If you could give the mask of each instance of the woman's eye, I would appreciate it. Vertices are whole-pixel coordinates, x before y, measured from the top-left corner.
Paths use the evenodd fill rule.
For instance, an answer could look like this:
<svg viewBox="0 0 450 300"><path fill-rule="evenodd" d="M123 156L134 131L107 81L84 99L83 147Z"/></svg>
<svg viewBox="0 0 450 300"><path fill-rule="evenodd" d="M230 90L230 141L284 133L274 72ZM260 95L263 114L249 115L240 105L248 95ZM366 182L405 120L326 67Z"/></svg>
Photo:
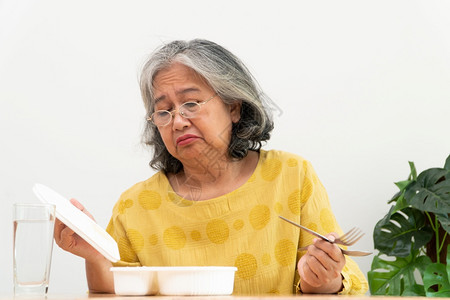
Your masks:
<svg viewBox="0 0 450 300"><path fill-rule="evenodd" d="M184 103L198 103L202 101L195 99L189 99Z"/></svg>
<svg viewBox="0 0 450 300"><path fill-rule="evenodd" d="M170 113L167 111L163 110L159 110L155 112L155 116L156 115L159 117L163 117L168 115Z"/></svg>
<svg viewBox="0 0 450 300"><path fill-rule="evenodd" d="M164 107L160 108L154 110L156 111L171 111L172 108L170 107Z"/></svg>
<svg viewBox="0 0 450 300"><path fill-rule="evenodd" d="M187 108L189 108L196 107L198 104L198 102L190 101L183 104L183 106Z"/></svg>

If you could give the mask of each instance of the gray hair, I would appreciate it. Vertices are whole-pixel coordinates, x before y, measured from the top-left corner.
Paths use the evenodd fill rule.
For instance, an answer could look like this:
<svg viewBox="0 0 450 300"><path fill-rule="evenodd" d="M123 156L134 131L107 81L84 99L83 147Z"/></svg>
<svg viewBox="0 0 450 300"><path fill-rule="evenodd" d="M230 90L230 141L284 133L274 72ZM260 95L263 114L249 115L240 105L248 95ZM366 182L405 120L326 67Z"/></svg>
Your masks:
<svg viewBox="0 0 450 300"><path fill-rule="evenodd" d="M228 149L228 154L231 158L239 160L244 158L248 154L248 150L259 150L263 142L269 140L273 125L272 116L266 104L269 99L262 91L253 76L239 58L218 44L207 40L196 39L189 41L174 41L162 46L153 53L142 69L140 80L140 88L148 118L154 111L153 80L159 71L168 67L174 63L180 63L190 68L203 77L210 86L219 96L225 104L231 104L235 102L241 102L241 113L240 120L232 125L231 132L231 139ZM148 121L143 133L143 142L147 145L153 147L154 153L149 165L156 170L162 170L168 173L179 173L183 168L182 163L170 154L164 144L157 127Z"/></svg>

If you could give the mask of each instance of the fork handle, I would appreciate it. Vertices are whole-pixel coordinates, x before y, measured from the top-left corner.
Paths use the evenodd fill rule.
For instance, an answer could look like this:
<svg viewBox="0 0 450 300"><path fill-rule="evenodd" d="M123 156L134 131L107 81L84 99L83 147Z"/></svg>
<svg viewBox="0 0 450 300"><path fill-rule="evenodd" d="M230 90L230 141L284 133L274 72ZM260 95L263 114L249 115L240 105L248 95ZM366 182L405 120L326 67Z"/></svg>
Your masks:
<svg viewBox="0 0 450 300"><path fill-rule="evenodd" d="M326 241L331 243L335 243L334 242L330 240L326 237L308 228L294 222L281 216L278 217L285 221L308 232L309 233Z"/></svg>
<svg viewBox="0 0 450 300"><path fill-rule="evenodd" d="M369 251L353 250L346 250L339 247L343 254L350 256L367 256L372 254L373 253ZM298 248L298 251L306 251L309 246L310 245Z"/></svg>

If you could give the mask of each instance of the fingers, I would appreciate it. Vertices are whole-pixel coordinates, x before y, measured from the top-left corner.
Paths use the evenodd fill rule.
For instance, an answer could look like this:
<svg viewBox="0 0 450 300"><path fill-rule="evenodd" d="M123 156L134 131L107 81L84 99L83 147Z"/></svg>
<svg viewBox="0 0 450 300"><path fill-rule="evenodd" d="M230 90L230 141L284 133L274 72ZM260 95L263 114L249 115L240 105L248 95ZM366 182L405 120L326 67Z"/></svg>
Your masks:
<svg viewBox="0 0 450 300"><path fill-rule="evenodd" d="M55 242L59 245L60 245L62 237L62 232L67 229L67 233L72 234L73 234L73 231L57 218L56 218L54 226L54 236ZM93 219L91 215L87 211L82 204L75 199L70 199L70 202L76 207L85 213L87 213L89 217Z"/></svg>
<svg viewBox="0 0 450 300"><path fill-rule="evenodd" d="M55 220L54 231L54 236L55 242L59 245L61 241L62 237L62 232L65 231L73 234L73 230L72 230L68 227L62 222L58 219Z"/></svg>
<svg viewBox="0 0 450 300"><path fill-rule="evenodd" d="M56 218L54 228L54 239L56 243L60 248L73 254L81 257L85 259L91 261L96 261L103 256L92 246L81 237L74 231L58 219ZM81 203L74 199L70 199L70 201L74 206L92 219L93 219L92 215L89 213Z"/></svg>
<svg viewBox="0 0 450 300"><path fill-rule="evenodd" d="M88 216L93 220L95 221L94 217L90 214L88 210L77 200L73 198L69 200L71 201L70 202L76 207Z"/></svg>
<svg viewBox="0 0 450 300"><path fill-rule="evenodd" d="M320 294L336 293L340 290L342 290L342 276L332 276L332 274L322 267L324 267L312 256L305 255L299 260L298 267L298 271L301 279L301 283L300 288L303 293L322 293Z"/></svg>
<svg viewBox="0 0 450 300"><path fill-rule="evenodd" d="M325 253L327 257L331 258L334 261L338 263L342 261L343 259L345 262L345 258L340 249L336 244L333 244L319 239L315 239L313 244L316 248L321 250ZM335 241L334 240L334 237L330 235L326 236L331 240ZM319 257L324 257L324 255L320 253ZM314 251L314 248L311 249ZM320 252L315 252L318 253Z"/></svg>
<svg viewBox="0 0 450 300"><path fill-rule="evenodd" d="M59 239L61 232L64 226L65 226L60 220L56 218L54 225L54 237L56 242L57 240L58 239Z"/></svg>
<svg viewBox="0 0 450 300"><path fill-rule="evenodd" d="M73 198L71 198L70 201L73 205L82 211L85 209L83 205L77 200Z"/></svg>
<svg viewBox="0 0 450 300"><path fill-rule="evenodd" d="M312 272L316 275L317 279L316 278L317 284L319 284L328 283L329 279L328 273L331 271L327 268L330 266L325 266L323 262L316 257L311 255L312 256L309 256L307 260L307 264L311 272Z"/></svg>
<svg viewBox="0 0 450 300"><path fill-rule="evenodd" d="M83 243L82 239L71 229L58 219L56 218L54 228L54 239L57 245L63 249L67 251L71 252L75 254L83 250L76 246L83 247L85 243ZM82 204L75 199L70 199L70 201L75 207L94 220L92 216L85 208Z"/></svg>
<svg viewBox="0 0 450 300"><path fill-rule="evenodd" d="M54 239L57 245L64 250L72 252L71 251L71 247L73 247L75 239L75 232L59 220L55 221Z"/></svg>
<svg viewBox="0 0 450 300"><path fill-rule="evenodd" d="M305 255L303 255L298 264L298 271L301 278L311 286L318 287L325 285L340 276L340 274L345 264L345 258L340 249L337 245L327 242L321 239L315 239L313 245L309 246ZM334 241L335 235L331 234L327 236L327 237Z"/></svg>
<svg viewBox="0 0 450 300"><path fill-rule="evenodd" d="M69 251L74 247L75 243L75 235L74 231L69 228L70 227L65 227L61 232L58 246L67 251Z"/></svg>
<svg viewBox="0 0 450 300"><path fill-rule="evenodd" d="M339 236L336 232L332 232L328 234L327 237L328 238L334 242L337 237L339 237Z"/></svg>
<svg viewBox="0 0 450 300"><path fill-rule="evenodd" d="M299 261L298 266L298 272L302 280L303 284L306 283L311 286L314 287L318 287L324 284L320 277L315 273L311 267L314 263L310 260L313 258L306 256L308 255L304 255Z"/></svg>

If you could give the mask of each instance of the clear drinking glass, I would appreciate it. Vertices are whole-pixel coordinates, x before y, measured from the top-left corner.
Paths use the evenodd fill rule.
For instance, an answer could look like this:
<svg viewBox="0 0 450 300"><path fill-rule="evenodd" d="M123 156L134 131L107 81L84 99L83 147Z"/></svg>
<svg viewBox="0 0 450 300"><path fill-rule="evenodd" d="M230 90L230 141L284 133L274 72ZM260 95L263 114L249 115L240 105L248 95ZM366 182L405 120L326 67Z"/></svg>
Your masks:
<svg viewBox="0 0 450 300"><path fill-rule="evenodd" d="M55 217L55 206L50 204L27 204L17 203L13 205L13 218L14 242L13 246L14 286L14 295L46 295L48 290L53 244L53 236Z"/></svg>

